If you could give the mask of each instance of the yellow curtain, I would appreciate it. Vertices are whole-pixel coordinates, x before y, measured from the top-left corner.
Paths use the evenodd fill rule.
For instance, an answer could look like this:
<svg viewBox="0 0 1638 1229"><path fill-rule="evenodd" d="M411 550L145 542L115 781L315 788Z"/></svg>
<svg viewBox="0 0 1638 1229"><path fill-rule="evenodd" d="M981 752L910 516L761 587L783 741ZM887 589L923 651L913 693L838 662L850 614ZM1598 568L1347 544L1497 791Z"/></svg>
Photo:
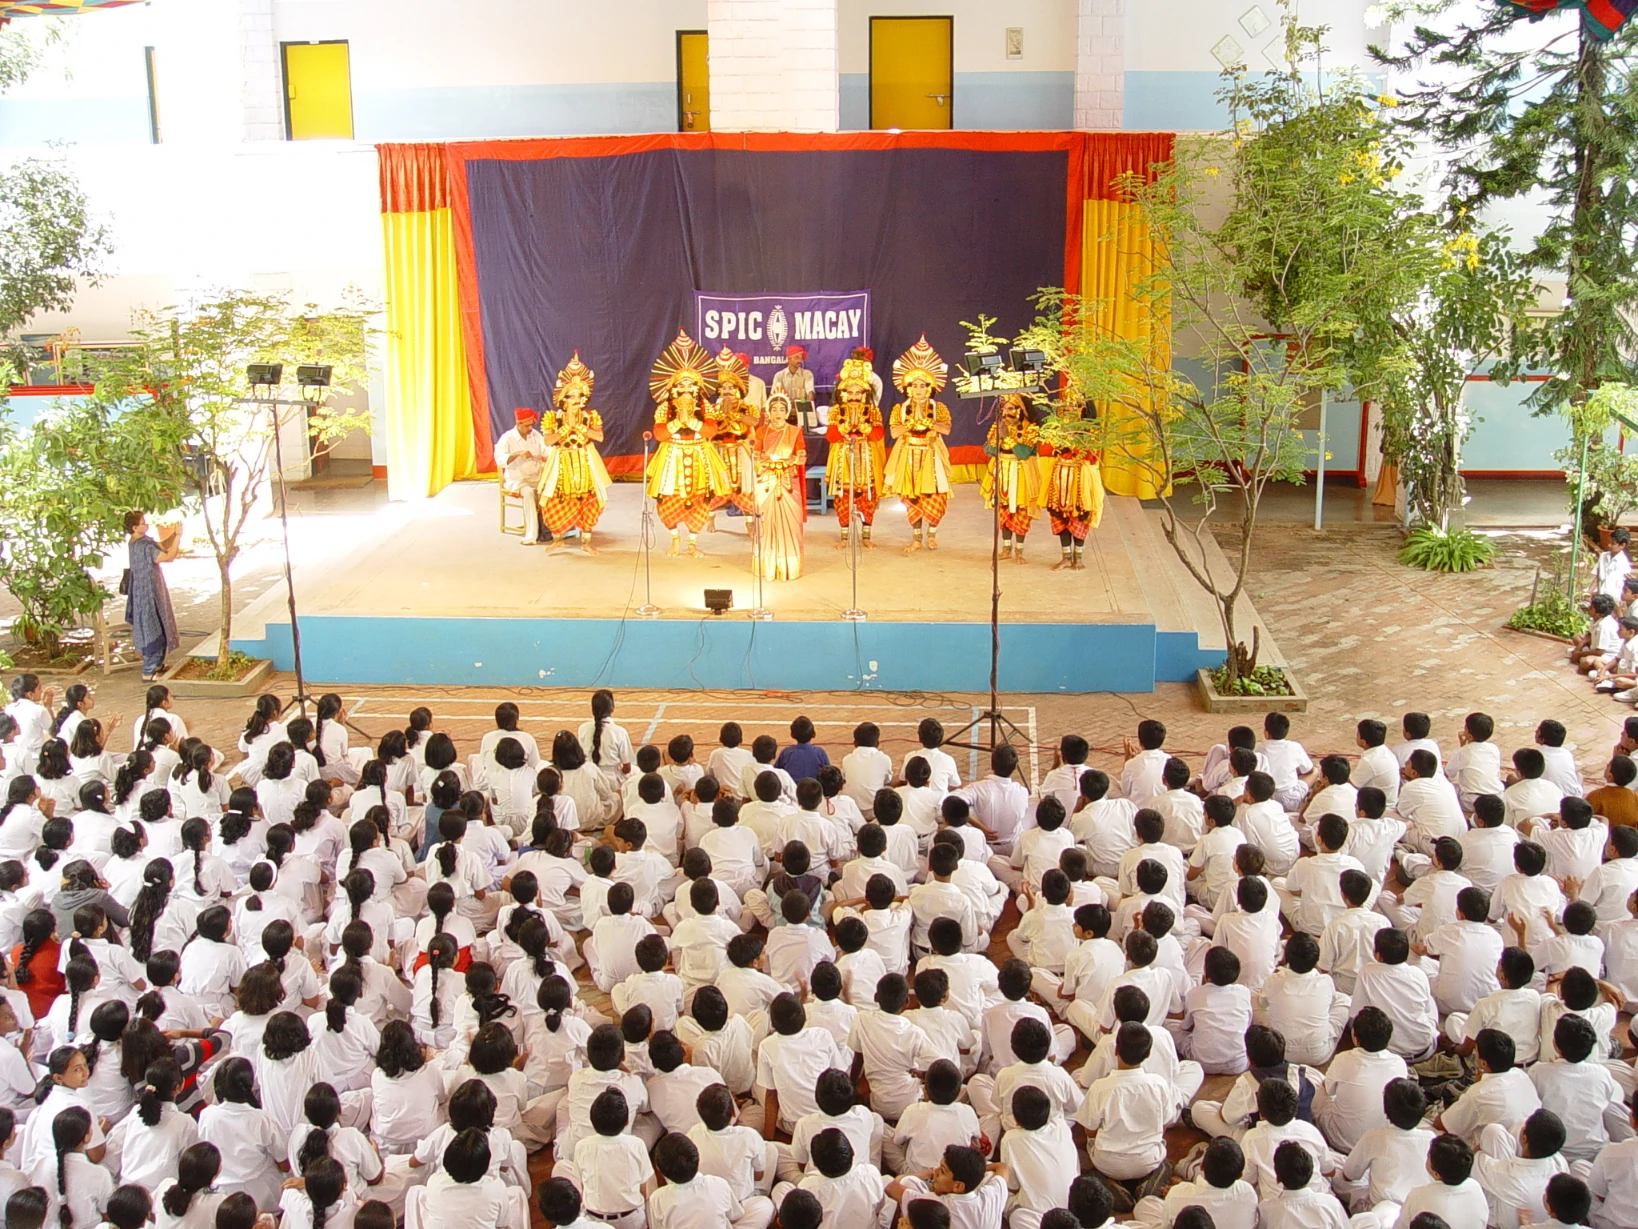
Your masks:
<svg viewBox="0 0 1638 1229"><path fill-rule="evenodd" d="M382 214L386 263L386 437L388 492L392 500L430 497L452 481L476 476L476 457L465 356L461 330L452 215L448 207L416 212L386 212Z"/></svg>
<svg viewBox="0 0 1638 1229"><path fill-rule="evenodd" d="M1086 199L1082 243L1082 291L1085 298L1102 304L1098 326L1115 336L1148 341L1154 370L1169 370L1171 345L1170 314L1164 303L1153 303L1139 293L1142 285L1164 262L1164 256L1134 204L1116 200ZM1099 406L1111 423L1110 442L1102 457L1102 478L1107 491L1117 495L1154 498L1170 485L1160 472L1149 432L1138 414L1114 404Z"/></svg>

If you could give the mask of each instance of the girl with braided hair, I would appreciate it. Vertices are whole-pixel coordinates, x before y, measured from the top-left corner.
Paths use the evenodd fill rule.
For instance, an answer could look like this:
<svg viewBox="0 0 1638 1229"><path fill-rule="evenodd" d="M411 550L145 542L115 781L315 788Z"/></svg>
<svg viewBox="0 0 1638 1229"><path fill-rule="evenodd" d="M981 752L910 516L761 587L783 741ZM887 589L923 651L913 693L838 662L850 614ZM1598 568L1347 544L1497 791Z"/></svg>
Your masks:
<svg viewBox="0 0 1638 1229"><path fill-rule="evenodd" d="M149 752L139 749L129 754L116 772L113 784L112 802L116 818L124 824L136 818L141 797L155 786L149 784L154 772L154 758Z"/></svg>
<svg viewBox="0 0 1638 1229"><path fill-rule="evenodd" d="M445 932L434 935L426 949L426 963L416 971L412 985L412 1017L419 1042L441 1050L448 1047L455 1037L455 1010L463 986L454 973L454 964L458 950L455 939Z"/></svg>
<svg viewBox="0 0 1638 1229"><path fill-rule="evenodd" d="M615 708L615 696L607 688L593 692L590 702L592 717L578 728L578 739L588 761L602 772L618 788L631 771L634 755L630 734L612 719Z"/></svg>
<svg viewBox="0 0 1638 1229"><path fill-rule="evenodd" d="M501 983L501 991L514 1002L524 1004L533 1003L544 980L556 974L559 967L554 958L556 954L550 947L551 937L549 915L532 913L524 917L517 931L517 943L522 956L507 967Z"/></svg>
<svg viewBox="0 0 1638 1229"><path fill-rule="evenodd" d="M324 893L322 870L314 860L295 851L296 835L289 824L274 824L266 831L267 859L276 868L277 876L274 890L299 905L304 923L310 925L318 922L323 915Z"/></svg>
<svg viewBox="0 0 1638 1229"><path fill-rule="evenodd" d="M154 952L165 950L180 952L194 932L198 911L198 906L174 893L174 873L169 859L157 858L148 863L143 873L143 885L131 909L130 950L134 958L145 963Z"/></svg>
<svg viewBox="0 0 1638 1229"><path fill-rule="evenodd" d="M90 1041L81 1046L91 1073L86 1089L91 1108L98 1117L117 1124L129 1113L136 1095L121 1071L122 1057L122 1037L131 1017L130 1008L118 999L99 1003L89 1014Z"/></svg>
<svg viewBox="0 0 1638 1229"><path fill-rule="evenodd" d="M217 1147L221 1156L221 1170L215 1186L232 1198L243 1195L254 1201L253 1208L276 1209L281 1192L281 1180L290 1168L284 1158L287 1139L279 1134L260 1103L255 1087L255 1069L247 1058L236 1056L225 1059L216 1069L211 1082L215 1100L201 1111L198 1126L200 1139Z"/></svg>
<svg viewBox="0 0 1638 1229"><path fill-rule="evenodd" d="M365 762L360 771L359 784L350 799L350 814L356 817L363 816L378 806L386 807L389 814L389 825L392 832L402 834L409 832L410 825L405 797L401 792L394 790L387 785L388 773L387 765L379 759L372 759ZM419 840L419 831L410 834L413 839Z"/></svg>
<svg viewBox="0 0 1638 1229"><path fill-rule="evenodd" d="M444 812L439 821L439 834L441 839L424 866L430 889L441 884L447 885L454 894L457 909L462 916L487 929L492 926L499 901L489 902L491 878L479 856L463 845L470 823L461 810Z"/></svg>
<svg viewBox="0 0 1638 1229"><path fill-rule="evenodd" d="M280 1008L301 1013L302 1008L312 1011L322 1003L324 987L304 952L293 952L295 941L294 929L288 921L278 919L266 926L260 935L260 947L268 962L278 971L283 989Z"/></svg>
<svg viewBox="0 0 1638 1229"><path fill-rule="evenodd" d="M213 821L218 820L229 804L231 797L228 777L213 771L216 753L213 748L201 740L191 740L169 786L176 812L186 818L197 817Z"/></svg>
<svg viewBox="0 0 1638 1229"><path fill-rule="evenodd" d="M314 732L314 755L326 778L336 780L345 786L354 787L358 786L360 769L369 756L368 748L350 749L342 696L335 693L324 693L317 702Z"/></svg>
<svg viewBox="0 0 1638 1229"><path fill-rule="evenodd" d="M341 951L345 961L342 966L357 971L363 982L363 990L357 1006L359 1013L379 1025L388 1018L406 1018L412 1007L412 992L393 968L377 960L371 953L374 942L372 926L361 921L348 924L342 932Z"/></svg>
<svg viewBox="0 0 1638 1229"><path fill-rule="evenodd" d="M246 784L254 788L259 784L268 755L274 745L286 740L285 726L278 719L283 707L279 698L272 694L264 694L257 699L252 714L247 720L238 743L239 750L247 757L234 771Z"/></svg>
<svg viewBox="0 0 1638 1229"><path fill-rule="evenodd" d="M457 911L455 892L448 882L431 884L427 894L428 916L421 919L416 925L413 940L417 954L412 968L418 969L426 962L429 945L434 936L446 933L455 941L458 953L454 966L456 972L464 973L472 959L472 948L476 941L476 931L472 923Z"/></svg>
<svg viewBox="0 0 1638 1229"><path fill-rule="evenodd" d="M252 867L267 854L266 833L268 825L262 818L254 791L242 787L232 791L222 812L213 820L216 836L214 845L218 855L226 864L236 883L244 883Z"/></svg>
<svg viewBox="0 0 1638 1229"><path fill-rule="evenodd" d="M132 750L141 746L149 726L156 720L163 721L170 725L175 738L179 741L188 737L187 727L182 717L173 710L173 698L168 688L163 684L155 683L146 690L143 710L133 724ZM117 726L117 720L109 724Z"/></svg>
<svg viewBox="0 0 1638 1229"><path fill-rule="evenodd" d="M233 927L242 949L253 950L259 947L263 930L275 920L284 920L294 925L302 921L302 912L298 903L280 891L279 871L271 861L263 860L253 864L248 877L249 892L238 900L234 908Z"/></svg>
<svg viewBox="0 0 1638 1229"><path fill-rule="evenodd" d="M95 705L94 694L85 683L73 683L64 689L62 703L50 724L50 734L67 742L71 740L79 725Z"/></svg>
<svg viewBox="0 0 1638 1229"><path fill-rule="evenodd" d="M337 873L343 878L356 869L365 869L371 874L374 898L381 901L389 900L393 891L410 877L398 854L387 845L388 839L377 820L385 821L387 817L386 807L374 807L365 817L356 819L347 831L348 851L337 863Z"/></svg>
<svg viewBox="0 0 1638 1229"><path fill-rule="evenodd" d="M355 807L350 814L374 825L379 835L379 845L371 856L364 860L364 865L371 866L376 875L378 894L383 882L392 883L392 887L384 892L398 918L408 921L420 915L425 907L426 879L416 873L418 868L416 852L407 841L392 831L390 812L386 806L371 806L361 812ZM398 868L396 872L387 865L388 858L395 860ZM346 869L350 870L357 862L356 858Z"/></svg>
<svg viewBox="0 0 1638 1229"><path fill-rule="evenodd" d="M176 1172L181 1153L199 1141L195 1119L177 1109L176 1099L183 1084L183 1074L175 1060L167 1056L149 1064L138 1089L136 1109L110 1131L110 1145L120 1159L119 1177L121 1181L155 1189L163 1179Z"/></svg>
<svg viewBox="0 0 1638 1229"><path fill-rule="evenodd" d="M331 1159L343 1167L350 1187L361 1191L382 1182L386 1175L379 1153L364 1133L357 1128L341 1125L342 1101L336 1089L326 1082L318 1082L307 1091L304 1102L304 1121L296 1126L287 1144L292 1169L304 1173L321 1159Z"/></svg>
<svg viewBox="0 0 1638 1229"><path fill-rule="evenodd" d="M342 1092L368 1088L374 1055L380 1044L380 1035L375 1023L356 1009L364 988L364 979L358 967L344 963L336 968L329 978L330 998L322 1014L309 1019L309 1030L319 1057L320 1076Z"/></svg>
<svg viewBox="0 0 1638 1229"><path fill-rule="evenodd" d="M280 1202L280 1223L283 1229L349 1229L357 1207L357 1201L349 1188L346 1168L332 1157L321 1157L300 1172L304 1185L284 1190Z"/></svg>
<svg viewBox="0 0 1638 1229"><path fill-rule="evenodd" d="M181 992L197 999L212 1018L222 1018L228 1015L233 1003L233 994L247 970L247 960L237 944L231 942L232 926L231 914L225 906L214 905L204 909L197 917L195 934L182 949L178 985Z"/></svg>
<svg viewBox="0 0 1638 1229"><path fill-rule="evenodd" d="M102 972L104 997L118 997L130 1003L146 988L142 967L118 941L112 922L129 923L126 911L114 902L77 906L69 916L71 936L65 956L59 956L65 967L67 957L89 954ZM85 890L86 872L90 871L91 883L96 884L94 869L87 863L75 862L65 869L63 891L54 905L59 933L63 928L62 896L72 890L75 894Z"/></svg>
<svg viewBox="0 0 1638 1229"><path fill-rule="evenodd" d="M221 1153L214 1144L199 1142L186 1149L179 1159L175 1178L162 1183L156 1191L156 1224L159 1229L214 1229L217 1210L227 1197L215 1191L214 1187L222 1167Z"/></svg>
<svg viewBox="0 0 1638 1229"><path fill-rule="evenodd" d="M95 718L87 718L78 725L68 742L71 769L82 789L84 783L93 780L110 785L120 765L120 758L108 752L105 746L106 736L101 721Z"/></svg>
<svg viewBox="0 0 1638 1229"><path fill-rule="evenodd" d="M106 1169L90 1160L87 1153L94 1125L90 1112L76 1106L57 1114L51 1125L52 1154L38 1162L30 1171L31 1179L47 1191L49 1202L46 1225L67 1229L94 1229L101 1222L104 1208L116 1185Z"/></svg>
<svg viewBox="0 0 1638 1229"><path fill-rule="evenodd" d="M238 888L238 882L232 870L223 859L210 852L213 840L210 822L200 816L183 821L180 831L182 845L181 862L184 872L180 885L180 891L202 906L222 902L232 898Z"/></svg>
<svg viewBox="0 0 1638 1229"><path fill-rule="evenodd" d="M263 814L270 823L291 823L295 807L304 799L307 782L295 774L295 748L287 741L282 740L270 747L263 764L261 774L255 787L258 803Z"/></svg>
<svg viewBox="0 0 1638 1229"><path fill-rule="evenodd" d="M50 910L37 908L24 915L21 931L21 942L10 950L9 959L17 984L28 1000L30 1012L37 1020L45 1015L66 986L59 959L61 948L55 917Z"/></svg>
<svg viewBox="0 0 1638 1229"><path fill-rule="evenodd" d="M378 741L376 757L381 761L386 772L386 788L401 795L407 802L413 799L422 763L412 754L412 746L405 731L390 730ZM425 740L422 736L430 726L432 719L431 710L419 709L412 712L410 733L416 734L419 741L413 745L424 749ZM416 726L417 721L425 722L418 730Z"/></svg>
<svg viewBox="0 0 1638 1229"><path fill-rule="evenodd" d="M87 1147L88 1156L99 1163L104 1155L106 1142L87 1093L90 1071L83 1052L70 1045L51 1050L46 1063L47 1074L36 1093L37 1107L23 1126L17 1145L16 1164L24 1173L32 1173L42 1160L55 1157L52 1129L58 1114L78 1108L87 1114L91 1129L91 1138Z"/></svg>
<svg viewBox="0 0 1638 1229"><path fill-rule="evenodd" d="M110 996L95 994L102 978L96 960L79 944L81 951L68 960L64 970L67 992L57 999L39 1023L48 1045L53 1047L71 1045L84 1028L94 1007Z"/></svg>
<svg viewBox="0 0 1638 1229"><path fill-rule="evenodd" d="M103 876L116 900L133 902L142 884L142 876L150 857L146 853L147 835L145 826L138 821L119 823L109 835L109 855L103 866Z"/></svg>

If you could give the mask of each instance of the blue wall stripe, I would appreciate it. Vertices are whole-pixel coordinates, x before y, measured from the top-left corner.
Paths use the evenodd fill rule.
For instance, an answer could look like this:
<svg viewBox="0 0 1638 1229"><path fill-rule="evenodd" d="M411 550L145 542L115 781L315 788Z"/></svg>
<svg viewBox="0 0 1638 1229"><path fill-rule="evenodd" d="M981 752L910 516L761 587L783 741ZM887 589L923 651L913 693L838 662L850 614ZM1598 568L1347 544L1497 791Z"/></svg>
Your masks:
<svg viewBox="0 0 1638 1229"><path fill-rule="evenodd" d="M956 73L953 84L953 124L958 129L989 130L1063 130L1073 127L1074 107L1074 72L1020 71ZM843 131L867 130L869 126L869 73L843 73L839 74L840 126Z"/></svg>
<svg viewBox="0 0 1638 1229"><path fill-rule="evenodd" d="M150 136L148 104L145 96L115 96L111 97L69 97L52 99L0 98L0 147L29 147L58 142L86 145L116 145L149 144Z"/></svg>
<svg viewBox="0 0 1638 1229"><path fill-rule="evenodd" d="M504 138L509 137L641 133L677 130L676 83L668 82L588 83L520 86L413 88L354 91L355 138L361 141Z"/></svg>

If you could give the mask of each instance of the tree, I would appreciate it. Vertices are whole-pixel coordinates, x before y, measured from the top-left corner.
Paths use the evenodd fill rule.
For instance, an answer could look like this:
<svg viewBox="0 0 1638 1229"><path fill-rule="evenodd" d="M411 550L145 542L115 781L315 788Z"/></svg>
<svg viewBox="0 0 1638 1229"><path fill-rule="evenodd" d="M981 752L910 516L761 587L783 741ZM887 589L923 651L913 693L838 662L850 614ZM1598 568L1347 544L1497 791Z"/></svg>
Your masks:
<svg viewBox="0 0 1638 1229"><path fill-rule="evenodd" d="M1528 197L1545 201L1551 217L1521 258L1522 270L1566 279L1564 311L1533 321L1496 367L1502 375L1544 368L1550 376L1531 396L1538 413L1581 403L1606 379L1634 383L1634 312L1638 305L1638 90L1633 71L1638 23L1626 23L1610 42L1601 42L1585 29L1578 9L1549 14L1525 25L1513 5L1486 5L1477 21L1448 16L1457 0L1400 0L1390 15L1420 17L1442 25L1418 24L1400 56L1378 55L1401 73L1436 68L1435 78L1401 91L1401 122L1410 133L1433 140L1446 158L1446 179L1454 204L1475 216L1488 205Z"/></svg>
<svg viewBox="0 0 1638 1229"><path fill-rule="evenodd" d="M23 607L14 630L37 640L48 658L59 656L61 635L101 609L110 594L90 573L102 564L107 550L125 537L122 518L132 508L163 512L176 506L183 492L170 459L179 453L181 439L173 424L144 403L115 404L86 397L58 401L28 428L17 427L5 402L0 408L0 583Z"/></svg>
<svg viewBox="0 0 1638 1229"><path fill-rule="evenodd" d="M85 194L74 176L57 160L23 159L9 167L0 179L0 337L6 337L40 311L66 311L72 304L78 278L96 285L101 263L112 248L107 230L92 219ZM43 49L60 38L59 28L50 21L0 29L0 91L21 83L38 67Z"/></svg>
<svg viewBox="0 0 1638 1229"><path fill-rule="evenodd" d="M1179 143L1174 163L1121 185L1168 262L1150 270L1140 292L1171 314L1178 334L1191 337L1216 376L1198 385L1178 374L1147 339L1121 338L1101 330L1097 304L1055 289L1038 294L1039 316L1018 342L1043 351L1065 382L1059 406L1043 426L1043 438L1081 436L1148 469L1159 487L1163 533L1189 574L1215 599L1229 651L1217 685L1228 691L1253 691L1260 643L1244 644L1236 610L1251 573L1260 501L1270 482L1301 482L1307 449L1298 429L1299 414L1330 391L1343 389L1360 366L1356 337L1363 319L1412 299L1417 284L1402 251L1426 224L1391 186L1401 167L1399 147L1380 115L1382 107L1358 82L1337 78L1321 92L1308 84L1303 71L1318 62L1322 32L1286 21L1288 71L1251 78L1243 70L1229 73L1222 93L1235 125L1226 135ZM1211 530L1220 513L1232 514L1240 533L1225 570L1212 562ZM1100 410L1096 419L1078 421L1061 404L1083 399ZM1227 178L1226 214L1211 190Z"/></svg>
<svg viewBox="0 0 1638 1229"><path fill-rule="evenodd" d="M241 536L252 515L267 507L269 481L275 480L273 408L251 403L246 368L253 363L282 363L290 376L298 364L329 365L335 389L359 385L365 377L376 307L350 291L336 308L321 312L314 304L295 311L283 295L227 290L187 307L172 307L138 317L129 351L114 357L98 388L98 400L119 402L146 397L181 436L184 450L171 461L172 472L199 500L220 580L220 623L217 652L217 669L227 670L232 623L232 570L241 550ZM369 428L368 412L338 408L319 395L309 411L283 406L278 415L287 422L292 412L307 414L306 430L316 449L325 449L354 430ZM285 457L287 468L306 459Z"/></svg>

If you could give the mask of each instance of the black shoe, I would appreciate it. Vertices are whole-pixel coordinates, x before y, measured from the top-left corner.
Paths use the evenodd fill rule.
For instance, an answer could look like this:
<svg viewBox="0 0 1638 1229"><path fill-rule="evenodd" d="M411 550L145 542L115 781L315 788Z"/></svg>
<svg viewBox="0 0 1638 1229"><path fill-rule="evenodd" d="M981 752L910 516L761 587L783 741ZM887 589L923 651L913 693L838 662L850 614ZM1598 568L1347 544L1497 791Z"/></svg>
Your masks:
<svg viewBox="0 0 1638 1229"><path fill-rule="evenodd" d="M1148 1197L1161 1197L1169 1184L1172 1176L1172 1167L1169 1161L1163 1161L1156 1169L1139 1183L1136 1189L1136 1199Z"/></svg>

